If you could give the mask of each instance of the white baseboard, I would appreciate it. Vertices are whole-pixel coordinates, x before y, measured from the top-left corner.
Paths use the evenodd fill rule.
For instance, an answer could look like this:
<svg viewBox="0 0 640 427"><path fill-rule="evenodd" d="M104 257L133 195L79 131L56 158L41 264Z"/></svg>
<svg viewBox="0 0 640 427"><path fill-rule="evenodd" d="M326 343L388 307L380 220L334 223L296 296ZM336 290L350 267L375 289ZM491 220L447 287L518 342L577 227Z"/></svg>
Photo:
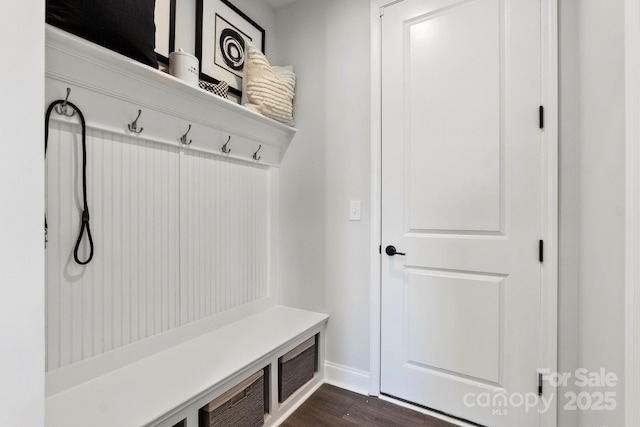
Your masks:
<svg viewBox="0 0 640 427"><path fill-rule="evenodd" d="M326 361L324 365L324 382L362 395L369 395L370 378L369 373L330 362Z"/></svg>

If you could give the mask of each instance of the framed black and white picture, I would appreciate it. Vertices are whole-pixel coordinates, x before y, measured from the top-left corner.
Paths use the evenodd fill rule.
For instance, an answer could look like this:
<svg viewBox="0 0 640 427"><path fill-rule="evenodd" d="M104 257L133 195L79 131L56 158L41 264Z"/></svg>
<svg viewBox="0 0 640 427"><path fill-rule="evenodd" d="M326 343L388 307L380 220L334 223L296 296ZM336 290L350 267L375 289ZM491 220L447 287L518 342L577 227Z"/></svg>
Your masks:
<svg viewBox="0 0 640 427"><path fill-rule="evenodd" d="M155 51L159 63L168 66L169 62L168 58L170 53L175 50L175 42L176 0L155 0L155 11L154 20L156 28L155 39Z"/></svg>
<svg viewBox="0 0 640 427"><path fill-rule="evenodd" d="M195 53L200 62L200 78L211 83L217 83L224 80L229 86L229 93L240 99L242 93L242 87L243 71L247 40L264 52L265 46L265 30L235 6L227 0L198 0L196 11L196 46Z"/></svg>

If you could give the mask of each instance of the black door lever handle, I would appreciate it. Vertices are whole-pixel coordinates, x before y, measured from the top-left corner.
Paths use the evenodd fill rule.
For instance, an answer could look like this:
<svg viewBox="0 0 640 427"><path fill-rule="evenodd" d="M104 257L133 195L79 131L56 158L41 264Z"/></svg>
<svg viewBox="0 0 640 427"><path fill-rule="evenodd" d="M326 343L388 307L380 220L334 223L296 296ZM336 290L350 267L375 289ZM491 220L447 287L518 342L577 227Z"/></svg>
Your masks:
<svg viewBox="0 0 640 427"><path fill-rule="evenodd" d="M391 245L388 245L385 250L386 254L390 256L399 255L405 256L407 254L399 252L398 252L395 246Z"/></svg>

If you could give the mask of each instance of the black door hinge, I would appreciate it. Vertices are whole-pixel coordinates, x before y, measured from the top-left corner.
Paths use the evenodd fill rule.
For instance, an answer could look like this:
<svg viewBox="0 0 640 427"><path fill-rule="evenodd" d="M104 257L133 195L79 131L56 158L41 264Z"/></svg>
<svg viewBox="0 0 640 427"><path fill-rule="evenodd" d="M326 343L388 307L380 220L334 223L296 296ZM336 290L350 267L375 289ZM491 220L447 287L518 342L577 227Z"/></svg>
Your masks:
<svg viewBox="0 0 640 427"><path fill-rule="evenodd" d="M543 240L540 240L539 243L539 262L542 263L544 262L544 244Z"/></svg>
<svg viewBox="0 0 640 427"><path fill-rule="evenodd" d="M379 253L381 254L382 253L381 250L381 244L379 247Z"/></svg>
<svg viewBox="0 0 640 427"><path fill-rule="evenodd" d="M538 375L538 396L542 396L543 392L543 374L539 372Z"/></svg>
<svg viewBox="0 0 640 427"><path fill-rule="evenodd" d="M539 127L540 129L544 129L544 108L543 106L539 106Z"/></svg>

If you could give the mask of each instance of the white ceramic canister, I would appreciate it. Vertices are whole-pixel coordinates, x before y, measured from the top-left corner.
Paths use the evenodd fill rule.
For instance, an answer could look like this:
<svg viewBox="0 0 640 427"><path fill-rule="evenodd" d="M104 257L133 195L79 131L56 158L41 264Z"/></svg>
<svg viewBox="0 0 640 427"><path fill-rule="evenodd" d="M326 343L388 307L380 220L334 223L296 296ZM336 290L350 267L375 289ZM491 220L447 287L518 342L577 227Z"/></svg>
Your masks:
<svg viewBox="0 0 640 427"><path fill-rule="evenodd" d="M172 52L169 56L169 68L170 74L178 78L195 87L199 87L199 62L196 57L180 49L177 51Z"/></svg>

